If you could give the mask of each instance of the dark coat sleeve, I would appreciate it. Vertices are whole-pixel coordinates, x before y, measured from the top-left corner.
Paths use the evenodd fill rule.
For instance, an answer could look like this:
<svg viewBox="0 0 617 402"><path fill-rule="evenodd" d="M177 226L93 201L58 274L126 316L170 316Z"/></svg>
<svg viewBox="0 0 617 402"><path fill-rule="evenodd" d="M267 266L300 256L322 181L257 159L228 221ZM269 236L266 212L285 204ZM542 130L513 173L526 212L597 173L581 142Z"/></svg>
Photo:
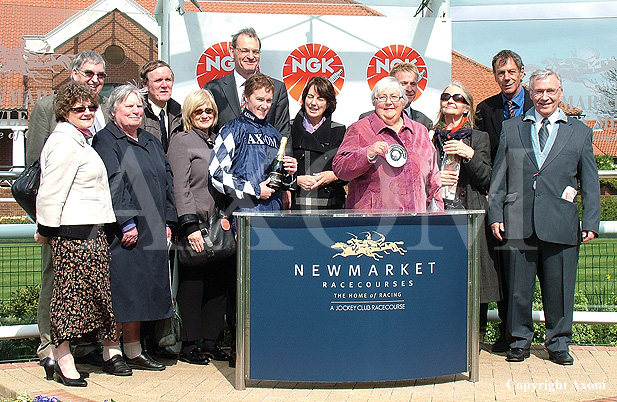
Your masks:
<svg viewBox="0 0 617 402"><path fill-rule="evenodd" d="M112 197L112 202L117 221L121 225L137 215L137 206L132 198L128 189L129 184L126 180L125 175L121 168L121 160L122 156L119 144L119 140L113 136L109 130L106 128L97 133L93 138L93 147L97 152L105 164L109 181L109 185Z"/></svg>
<svg viewBox="0 0 617 402"><path fill-rule="evenodd" d="M474 150L474 156L469 160L463 160L463 166L471 184L483 194L488 194L491 173L490 156L490 141L487 133L482 131L473 130L472 135L472 147Z"/></svg>

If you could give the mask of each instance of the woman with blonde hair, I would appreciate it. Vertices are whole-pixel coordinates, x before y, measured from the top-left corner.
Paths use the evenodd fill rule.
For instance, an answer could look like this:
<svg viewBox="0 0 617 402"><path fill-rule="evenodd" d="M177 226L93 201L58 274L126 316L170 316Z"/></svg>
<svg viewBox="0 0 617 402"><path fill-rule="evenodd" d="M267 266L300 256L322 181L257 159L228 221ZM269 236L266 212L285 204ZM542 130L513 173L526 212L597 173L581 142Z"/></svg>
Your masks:
<svg viewBox="0 0 617 402"><path fill-rule="evenodd" d="M187 238L189 246L197 253L205 252L204 243L199 224L206 221L214 212L216 207L224 209L225 205L215 205L213 194L217 193L210 183L208 171L215 135L212 129L217 122L218 110L212 95L208 90L201 89L189 93L185 99L182 114L183 124L186 131L175 134L171 137L168 155L173 174L174 189L179 227L178 236L183 236ZM235 276L235 255L228 259L195 267L186 266L179 261L178 268L178 292L176 298L182 320L181 336L182 348L178 356L180 360L194 364L207 364L209 359L220 360L228 360L228 355L217 346L216 342L223 329L225 321L226 296L229 278ZM201 350L196 343L201 342ZM223 199L217 196L216 200Z"/></svg>

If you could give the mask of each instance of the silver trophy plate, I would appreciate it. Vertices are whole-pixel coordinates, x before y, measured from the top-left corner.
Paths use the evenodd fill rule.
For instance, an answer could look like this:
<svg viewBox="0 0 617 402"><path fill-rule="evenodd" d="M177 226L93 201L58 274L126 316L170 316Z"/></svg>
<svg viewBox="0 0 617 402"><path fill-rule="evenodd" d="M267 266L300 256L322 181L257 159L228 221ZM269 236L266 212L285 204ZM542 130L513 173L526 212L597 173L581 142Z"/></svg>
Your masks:
<svg viewBox="0 0 617 402"><path fill-rule="evenodd" d="M393 167L402 167L406 163L407 159L407 152L405 148L399 144L391 144L385 156L386 161Z"/></svg>

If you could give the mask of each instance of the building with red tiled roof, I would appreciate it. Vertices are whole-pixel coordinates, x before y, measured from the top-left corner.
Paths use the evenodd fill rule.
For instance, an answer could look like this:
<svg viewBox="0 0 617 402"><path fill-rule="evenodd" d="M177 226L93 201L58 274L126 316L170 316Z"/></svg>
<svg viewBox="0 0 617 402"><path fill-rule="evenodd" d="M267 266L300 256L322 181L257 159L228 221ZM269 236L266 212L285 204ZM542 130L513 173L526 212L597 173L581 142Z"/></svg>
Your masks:
<svg viewBox="0 0 617 402"><path fill-rule="evenodd" d="M476 105L485 99L498 93L500 89L493 76L492 69L453 50L452 53L452 79L461 82L471 93Z"/></svg>

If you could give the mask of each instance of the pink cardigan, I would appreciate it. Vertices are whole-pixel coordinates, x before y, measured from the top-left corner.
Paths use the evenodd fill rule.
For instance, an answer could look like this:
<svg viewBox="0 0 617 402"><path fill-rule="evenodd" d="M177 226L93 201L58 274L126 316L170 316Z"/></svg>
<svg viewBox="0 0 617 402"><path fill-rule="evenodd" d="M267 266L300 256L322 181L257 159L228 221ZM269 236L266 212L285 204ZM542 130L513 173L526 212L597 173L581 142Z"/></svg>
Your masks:
<svg viewBox="0 0 617 402"><path fill-rule="evenodd" d="M436 151L429 138L427 130L423 125L411 120L404 114L404 124L398 135L375 114L375 112L351 125L347 130L343 141L333 161L333 171L340 179L349 181L349 187L346 208L365 211L382 210L393 210L419 212L425 212L430 202L434 198L440 210L443 210L443 202L440 192L441 184ZM391 167L381 155L372 163L368 160L367 151L368 147L377 141L384 141L390 144L398 143L407 149L408 159L404 166L397 168Z"/></svg>

